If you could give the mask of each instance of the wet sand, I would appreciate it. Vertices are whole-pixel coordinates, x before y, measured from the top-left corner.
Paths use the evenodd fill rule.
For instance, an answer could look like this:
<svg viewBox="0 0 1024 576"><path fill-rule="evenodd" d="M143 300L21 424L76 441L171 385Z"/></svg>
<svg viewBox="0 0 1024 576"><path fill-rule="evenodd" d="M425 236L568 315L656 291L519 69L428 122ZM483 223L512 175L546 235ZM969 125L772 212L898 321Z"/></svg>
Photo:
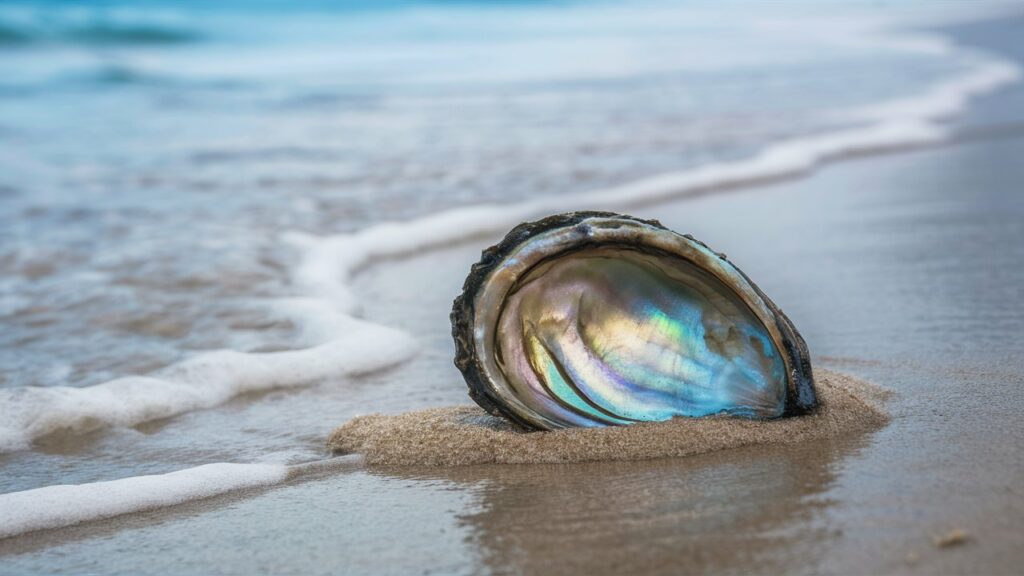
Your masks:
<svg viewBox="0 0 1024 576"><path fill-rule="evenodd" d="M457 466L489 464L573 463L595 461L642 460L685 457L721 450L764 444L790 444L815 440L836 439L881 428L888 419L883 404L888 392L870 384L836 372L819 370L815 378L820 404L813 414L801 417L761 421L725 417L677 418L664 422L642 423L631 426L564 430L545 432L525 432L518 430L506 420L489 415L477 406L458 406L417 411L391 416L378 414L356 418L335 430L328 441L328 448L339 454L361 454L369 465L402 466Z"/></svg>

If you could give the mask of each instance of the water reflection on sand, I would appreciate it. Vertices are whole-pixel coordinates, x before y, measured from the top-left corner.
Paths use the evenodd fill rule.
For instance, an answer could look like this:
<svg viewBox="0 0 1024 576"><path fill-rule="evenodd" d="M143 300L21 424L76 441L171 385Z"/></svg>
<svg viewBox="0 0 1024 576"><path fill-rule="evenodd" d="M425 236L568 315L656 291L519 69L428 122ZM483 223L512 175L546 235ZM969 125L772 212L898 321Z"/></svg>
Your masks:
<svg viewBox="0 0 1024 576"><path fill-rule="evenodd" d="M837 532L829 526L826 510L834 503L830 493L845 458L856 457L859 448L870 442L870 434L834 441L792 446L753 447L683 459L555 465L490 465L428 470L380 470L375 473L419 480L447 481L457 486L473 486L474 506L458 517L482 564L492 573L557 574L626 573L744 573L754 570L770 572L793 567L795 557L805 567L817 565Z"/></svg>

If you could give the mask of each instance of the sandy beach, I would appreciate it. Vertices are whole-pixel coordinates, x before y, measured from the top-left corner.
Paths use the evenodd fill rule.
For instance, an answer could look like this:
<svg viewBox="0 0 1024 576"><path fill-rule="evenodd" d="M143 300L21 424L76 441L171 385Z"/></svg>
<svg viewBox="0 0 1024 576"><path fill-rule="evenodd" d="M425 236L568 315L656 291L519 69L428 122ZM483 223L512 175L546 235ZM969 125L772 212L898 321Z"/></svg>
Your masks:
<svg viewBox="0 0 1024 576"><path fill-rule="evenodd" d="M971 100L966 110L941 123L953 136L864 152L853 146L819 166L782 172L637 203L627 197L613 207L704 240L738 264L793 319L810 346L829 409L802 421L709 425L695 421L636 426L531 443L468 406L466 387L454 365L448 313L470 266L504 231L490 231L410 249L368 241L381 257L345 263L352 285L329 296L359 302L355 317L327 314L310 299L290 303L320 321L301 329L267 321L273 342L254 353L283 351L289 339L313 341L321 333L351 332L352 339L326 351L357 358L342 373L313 353L253 366L246 381L269 381L160 405L153 418L81 416L80 423L15 438L30 447L0 453L5 495L57 484L83 484L154 474L153 491L167 490L167 501L105 514L106 495L96 496L96 513L83 519L38 515L40 531L13 526L0 543L0 572L14 574L73 573L128 574L609 574L613 573L810 574L1019 574L1024 530L1024 353L1018 340L1024 324L1024 130L1024 91L1018 83ZM949 38L1024 65L1023 19L1000 17L940 29ZM210 469L178 496L160 475L226 461L257 468ZM282 384L294 368L316 385ZM53 493L56 502L85 499L85 492ZM245 310L220 310L225 323L245 316ZM201 362L166 377L201 373ZM224 366L248 362L247 357L229 356ZM604 458L609 450L636 458Z"/></svg>
<svg viewBox="0 0 1024 576"><path fill-rule="evenodd" d="M328 440L328 448L335 454L357 454L369 466L393 466L446 467L492 464L542 464L644 460L685 457L756 445L804 443L816 440L843 438L877 430L889 422L884 403L890 392L853 378L820 369L816 379L819 407L814 414L765 422L734 418L676 418L667 421L594 429L572 429L549 432L525 432L516 428L507 420L489 415L477 406L458 406L419 411L398 415L374 415L358 417L336 429Z"/></svg>

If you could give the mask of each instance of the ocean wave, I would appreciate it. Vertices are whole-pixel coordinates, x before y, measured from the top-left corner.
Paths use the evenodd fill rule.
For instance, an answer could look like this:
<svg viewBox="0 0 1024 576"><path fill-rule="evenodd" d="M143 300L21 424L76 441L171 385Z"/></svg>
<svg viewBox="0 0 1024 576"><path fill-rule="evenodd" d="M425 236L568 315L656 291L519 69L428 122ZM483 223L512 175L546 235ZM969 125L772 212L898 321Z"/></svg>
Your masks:
<svg viewBox="0 0 1024 576"><path fill-rule="evenodd" d="M168 367L152 375L127 377L88 387L28 387L0 389L0 453L29 447L33 440L58 432L82 433L110 426L129 426L219 405L241 394L306 385L315 382L376 371L406 360L415 353L418 344L402 331L363 321L338 311L334 304L323 300L297 298L277 301L274 306L301 328L304 341L317 343L307 348L281 352L246 353L229 350L207 352Z"/></svg>
<svg viewBox="0 0 1024 576"><path fill-rule="evenodd" d="M170 85L175 83L171 78L150 73L137 68L121 64L104 64L89 73L71 76L76 80L87 84L108 85Z"/></svg>
<svg viewBox="0 0 1024 576"><path fill-rule="evenodd" d="M266 486L283 482L289 476L289 466L275 464L250 464L214 463L160 475L139 476L79 485L57 485L0 495L0 507L4 512L0 517L0 539L34 531L64 527L125 514L161 508L215 496L242 489Z"/></svg>
<svg viewBox="0 0 1024 576"><path fill-rule="evenodd" d="M25 45L32 41L32 34L23 29L0 22L0 48Z"/></svg>
<svg viewBox="0 0 1024 576"><path fill-rule="evenodd" d="M281 463L212 463L163 474L136 476L76 485L54 485L0 495L0 539L8 538L27 533L67 527L128 514L166 508L248 489L263 488L300 478L353 469L361 464L361 457L343 456L288 465Z"/></svg>
<svg viewBox="0 0 1024 576"><path fill-rule="evenodd" d="M166 23L123 22L98 20L90 22L74 23L10 22L0 22L0 48L20 48L36 45L60 44L101 47L108 46L162 46L187 44L202 40L205 36L198 30Z"/></svg>

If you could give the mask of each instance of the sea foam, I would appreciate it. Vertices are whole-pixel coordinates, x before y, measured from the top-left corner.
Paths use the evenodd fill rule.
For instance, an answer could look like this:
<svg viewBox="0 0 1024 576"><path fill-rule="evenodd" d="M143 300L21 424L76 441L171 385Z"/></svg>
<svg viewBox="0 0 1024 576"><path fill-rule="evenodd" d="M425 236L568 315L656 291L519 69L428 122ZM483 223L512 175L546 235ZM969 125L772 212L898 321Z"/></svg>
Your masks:
<svg viewBox="0 0 1024 576"><path fill-rule="evenodd" d="M82 432L108 426L127 426L218 405L241 393L301 385L329 378L372 371L405 361L416 352L416 342L402 331L357 318L358 300L351 290L350 279L361 268L381 259L398 257L480 236L494 237L523 220L561 211L584 209L624 210L635 206L807 174L826 162L846 156L944 143L956 134L941 120L962 110L970 99L1020 79L1020 69L1012 62L990 55L970 52L971 69L916 95L844 112L841 118L858 126L779 142L744 160L712 163L689 170L658 175L621 186L506 205L480 205L441 212L410 221L378 223L355 233L324 237L291 232L282 238L303 254L292 274L299 296L277 300L276 309L302 328L304 349L272 353L208 352L145 377L131 377L83 388L60 387L0 389L0 452L26 448L37 438L60 431ZM957 45L907 34L909 50L957 50ZM892 33L893 42L899 41L900 33Z"/></svg>
<svg viewBox="0 0 1024 576"><path fill-rule="evenodd" d="M0 538L6 538L33 531L70 526L89 521L160 508L243 489L271 485L281 482L289 476L289 467L285 465L214 463L160 475L147 475L79 485L57 485L0 495Z"/></svg>
<svg viewBox="0 0 1024 576"><path fill-rule="evenodd" d="M314 346L296 350L265 353L247 353L225 350L204 353L148 376L127 377L88 387L41 387L0 389L0 450L7 451L28 447L34 439L60 431L82 433L108 426L128 426L218 405L240 394L294 386L382 369L411 357L416 352L416 342L403 332L331 311L323 302L290 300L281 303L298 320L305 319L318 335L331 337Z"/></svg>

